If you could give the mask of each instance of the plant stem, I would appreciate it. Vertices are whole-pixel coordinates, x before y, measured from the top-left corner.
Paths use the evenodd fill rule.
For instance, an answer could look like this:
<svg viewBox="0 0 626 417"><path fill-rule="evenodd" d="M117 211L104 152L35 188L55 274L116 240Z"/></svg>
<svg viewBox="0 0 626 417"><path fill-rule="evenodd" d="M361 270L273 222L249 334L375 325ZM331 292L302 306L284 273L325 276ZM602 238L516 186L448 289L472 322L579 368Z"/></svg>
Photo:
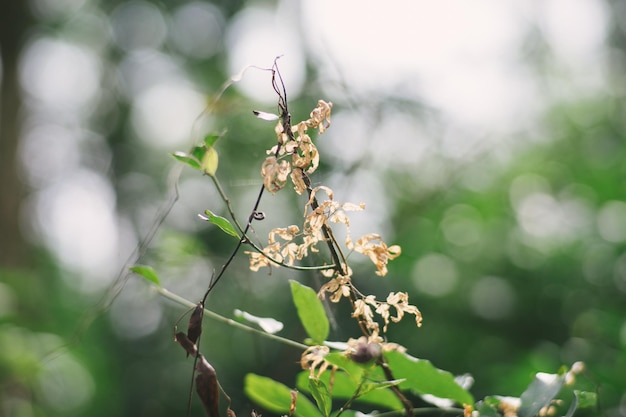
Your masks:
<svg viewBox="0 0 626 417"><path fill-rule="evenodd" d="M268 333L246 325L229 318L223 316L205 308L204 309L204 316L209 317L215 320L236 328L249 332L254 333L271 340L303 350L307 350L308 346L285 338ZM157 292L164 297L184 306L192 308L198 305L176 294L171 292L164 288L155 286Z"/></svg>

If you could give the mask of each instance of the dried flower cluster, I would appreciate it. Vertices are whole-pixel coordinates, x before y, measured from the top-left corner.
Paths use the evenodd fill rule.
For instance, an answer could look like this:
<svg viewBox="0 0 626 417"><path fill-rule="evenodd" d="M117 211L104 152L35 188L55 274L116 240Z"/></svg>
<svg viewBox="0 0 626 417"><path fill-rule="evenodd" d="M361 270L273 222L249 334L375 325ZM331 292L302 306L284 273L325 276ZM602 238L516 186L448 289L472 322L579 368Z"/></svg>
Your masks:
<svg viewBox="0 0 626 417"><path fill-rule="evenodd" d="M325 186L311 187L308 176L319 167L319 154L308 133L308 129L318 129L321 134L329 127L332 104L320 100L308 119L286 130L280 120L275 128L278 144L268 151L268 156L262 164L261 171L265 188L273 193L283 189L290 178L298 195L306 191L309 197L304 210L302 227L294 225L274 229L270 231L267 245L260 252L246 252L250 258L250 270L257 271L262 267L280 264L290 266L308 256L309 252L318 252L317 244L323 242L338 250L341 265L334 264L321 273L329 279L319 290L318 295L322 300L328 293L331 302L338 303L343 297L351 301L353 308L352 316L360 322L367 336L357 340L351 338L344 353L356 361L364 361L376 358L383 351L403 349L397 344L383 343L379 323L375 318L375 314L382 323L382 333L386 332L390 322L399 322L407 314L414 314L417 327L421 326L422 317L418 308L408 303L408 294L403 292L390 292L385 301L377 300L374 295L362 295L352 284L352 272L331 233L330 225L340 223L346 227L345 247L349 250L367 256L375 266L377 275L384 276L388 273L387 263L402 254L399 245L388 246L378 234L367 234L353 241L350 234L350 222L347 213L366 209L364 204L340 203L334 199L333 190ZM328 346L312 346L301 355L301 367L309 370L312 376L320 376L330 365L324 358L329 352ZM325 194L325 198L319 198L320 194Z"/></svg>

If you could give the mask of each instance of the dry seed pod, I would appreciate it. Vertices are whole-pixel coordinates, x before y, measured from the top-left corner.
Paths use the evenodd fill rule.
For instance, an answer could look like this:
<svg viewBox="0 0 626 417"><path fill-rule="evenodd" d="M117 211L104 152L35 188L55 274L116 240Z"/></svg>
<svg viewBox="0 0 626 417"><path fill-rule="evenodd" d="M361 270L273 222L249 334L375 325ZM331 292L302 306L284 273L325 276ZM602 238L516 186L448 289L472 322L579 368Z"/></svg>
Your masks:
<svg viewBox="0 0 626 417"><path fill-rule="evenodd" d="M203 311L204 307L202 302L199 302L190 317L188 324L187 337L194 343L196 343L202 331L202 325Z"/></svg>

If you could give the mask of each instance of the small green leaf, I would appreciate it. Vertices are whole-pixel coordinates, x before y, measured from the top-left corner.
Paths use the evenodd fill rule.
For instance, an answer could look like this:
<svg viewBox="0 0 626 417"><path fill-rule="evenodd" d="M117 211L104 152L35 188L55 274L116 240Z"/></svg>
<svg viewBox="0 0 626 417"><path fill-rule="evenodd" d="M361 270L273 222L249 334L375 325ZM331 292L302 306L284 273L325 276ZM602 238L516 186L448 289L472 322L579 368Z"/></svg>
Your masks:
<svg viewBox="0 0 626 417"><path fill-rule="evenodd" d="M578 408L582 408L597 407L597 394L594 392L575 390L574 389L574 393L578 401Z"/></svg>
<svg viewBox="0 0 626 417"><path fill-rule="evenodd" d="M158 286L161 286L160 281L158 275L151 266L138 265L133 266L129 269L135 273L141 276Z"/></svg>
<svg viewBox="0 0 626 417"><path fill-rule="evenodd" d="M172 154L171 155L177 160L183 163L184 163L194 169L199 170L201 169L201 165L199 160L195 157L192 155L186 154L188 153L178 151Z"/></svg>
<svg viewBox="0 0 626 417"><path fill-rule="evenodd" d="M262 329L266 332L272 334L276 333L283 329L283 323L272 318L258 317L251 314L242 310L236 309L234 313L236 317L258 325Z"/></svg>
<svg viewBox="0 0 626 417"><path fill-rule="evenodd" d="M381 370L380 375L372 375L373 381L367 381L359 390L366 390L366 394L360 394L354 400L361 403L365 403L379 407L383 407L390 410L401 410L403 406L402 403L392 391L388 389L377 389L379 388L388 388L384 386L378 386L373 380L384 381L384 377ZM328 387L332 386L332 397L336 399L348 399L353 397L359 388L359 381L355 381L343 371L335 372L333 382L330 381L331 373L327 371L321 375L319 379ZM309 380L309 372L305 371L298 374L296 387L301 391L310 393ZM372 387L366 386L372 383Z"/></svg>
<svg viewBox="0 0 626 417"><path fill-rule="evenodd" d="M217 170L218 166L219 159L217 151L212 147L208 147L205 152L203 157L201 161L201 165L203 172L210 176L214 176Z"/></svg>
<svg viewBox="0 0 626 417"><path fill-rule="evenodd" d="M244 381L244 389L247 396L253 401L268 411L275 413L288 414L291 403L291 389L283 384L266 377L261 376L254 374L246 374ZM300 394L297 399L296 406L295 415L299 417L322 417L316 406L308 399L304 395Z"/></svg>
<svg viewBox="0 0 626 417"><path fill-rule="evenodd" d="M209 134L205 136L204 141L205 146L208 148L212 147L222 135L213 133L214 134Z"/></svg>
<svg viewBox="0 0 626 417"><path fill-rule="evenodd" d="M542 408L550 403L560 391L565 381L565 375L541 373L537 373L534 379L521 396L521 405L518 414L521 417L531 417L536 415Z"/></svg>
<svg viewBox="0 0 626 417"><path fill-rule="evenodd" d="M361 380L364 370L366 366L357 363L351 360L347 356L342 353L338 352L331 352L325 356L325 360L333 365L334 365L345 371L356 383Z"/></svg>
<svg viewBox="0 0 626 417"><path fill-rule="evenodd" d="M207 146L203 145L196 145L192 150L191 155L199 161L201 161L205 154L207 149Z"/></svg>
<svg viewBox="0 0 626 417"><path fill-rule="evenodd" d="M292 296L298 315L303 326L308 335L312 338L314 342L321 345L328 336L329 332L329 323L324 308L315 291L309 287L302 285L296 281L290 280Z"/></svg>
<svg viewBox="0 0 626 417"><path fill-rule="evenodd" d="M223 231L228 234L237 238L239 238L239 235L235 229L229 221L225 218L214 214L214 213L207 209L204 214L207 216L199 215L199 217L216 225Z"/></svg>
<svg viewBox="0 0 626 417"><path fill-rule="evenodd" d="M441 398L449 399L461 404L474 404L474 400L471 394L456 383L453 375L449 372L438 369L432 365L430 361L418 359L397 351L393 351L385 354L390 368L395 378L407 380L399 385L401 389L410 389L421 395L426 394Z"/></svg>
<svg viewBox="0 0 626 417"><path fill-rule="evenodd" d="M317 404L319 410L323 413L324 417L329 417L332 407L332 398L326 384L317 378L309 377L309 388L311 393Z"/></svg>

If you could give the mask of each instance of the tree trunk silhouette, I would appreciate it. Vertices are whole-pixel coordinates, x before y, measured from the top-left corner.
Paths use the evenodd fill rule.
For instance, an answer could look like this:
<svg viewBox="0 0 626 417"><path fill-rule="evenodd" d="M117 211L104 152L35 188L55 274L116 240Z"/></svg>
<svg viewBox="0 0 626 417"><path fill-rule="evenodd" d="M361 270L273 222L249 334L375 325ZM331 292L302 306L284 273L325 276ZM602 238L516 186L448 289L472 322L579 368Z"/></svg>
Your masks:
<svg viewBox="0 0 626 417"><path fill-rule="evenodd" d="M24 192L24 187L17 173L17 151L21 127L21 93L18 80L18 60L26 32L32 21L28 8L28 1L9 1L4 3L0 15L0 53L2 65L2 83L0 87L0 267L22 267L28 264L27 245L19 226L20 207Z"/></svg>

